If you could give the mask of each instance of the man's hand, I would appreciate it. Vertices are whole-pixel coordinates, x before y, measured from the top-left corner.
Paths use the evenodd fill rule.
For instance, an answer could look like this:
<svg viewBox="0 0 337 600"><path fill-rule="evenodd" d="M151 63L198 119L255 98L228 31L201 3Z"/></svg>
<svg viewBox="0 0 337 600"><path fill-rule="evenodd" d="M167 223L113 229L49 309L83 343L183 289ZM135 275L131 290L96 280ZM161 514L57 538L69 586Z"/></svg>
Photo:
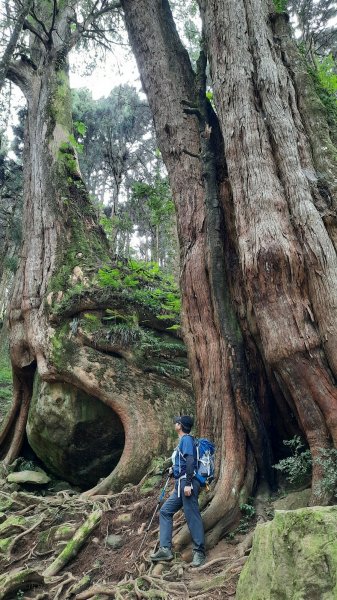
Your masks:
<svg viewBox="0 0 337 600"><path fill-rule="evenodd" d="M168 476L171 477L173 476L173 468L172 466L168 468Z"/></svg>
<svg viewBox="0 0 337 600"><path fill-rule="evenodd" d="M192 486L185 486L184 489L184 495L188 497L192 495L192 490L193 490Z"/></svg>

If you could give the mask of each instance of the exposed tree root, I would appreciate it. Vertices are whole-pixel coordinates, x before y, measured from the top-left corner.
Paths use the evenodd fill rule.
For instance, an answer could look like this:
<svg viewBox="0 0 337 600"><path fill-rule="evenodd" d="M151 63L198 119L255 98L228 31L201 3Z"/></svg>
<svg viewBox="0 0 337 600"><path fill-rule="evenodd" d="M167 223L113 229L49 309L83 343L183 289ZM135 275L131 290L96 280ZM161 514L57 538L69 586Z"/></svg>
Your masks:
<svg viewBox="0 0 337 600"><path fill-rule="evenodd" d="M10 573L7 575L1 577L0 582L0 600L4 599L8 595L15 592L20 589L24 589L32 585L39 585L44 583L44 577L35 570L31 569L26 569Z"/></svg>
<svg viewBox="0 0 337 600"><path fill-rule="evenodd" d="M97 510L92 513L89 516L82 526L77 530L73 538L66 546L54 562L46 568L43 574L46 577L54 576L73 558L74 558L83 544L101 520L102 514L102 510Z"/></svg>
<svg viewBox="0 0 337 600"><path fill-rule="evenodd" d="M239 558L238 546L225 546L224 555L215 557L199 569L191 569L189 564L177 558L170 564L165 563L153 564L149 559L150 552L158 541L158 526L150 530L142 555L135 560L135 555L157 495L156 490L151 498L139 498L140 492L137 485L118 494L88 498L61 493L50 496L40 496L24 492L9 493L5 491L0 491L0 504L7 513L7 517L0 526L0 542L4 542L4 550L0 557L0 561L8 572L6 586L15 589L17 573L21 573L24 564L27 572L37 574L36 582L40 589L25 592L26 600L67 600L71 598L78 600L112 598L116 600L168 600L175 599L179 600L211 598L214 588L228 598L235 586L239 571L245 558ZM110 532L122 536L125 544L118 552L108 547L107 538ZM178 535L184 528L184 516L180 513L175 520L175 531ZM87 546L83 544L101 521L101 526ZM96 556L105 559L103 572L96 560ZM71 541L68 536L62 537L62 532L74 530ZM72 572L62 572L66 564ZM23 589L22 578L16 589ZM5 582L3 577L0 581L0 591ZM35 582L26 581L29 588ZM60 544L64 544L62 551L58 550ZM114 564L117 558L117 573ZM14 565L19 565L19 569L13 569Z"/></svg>

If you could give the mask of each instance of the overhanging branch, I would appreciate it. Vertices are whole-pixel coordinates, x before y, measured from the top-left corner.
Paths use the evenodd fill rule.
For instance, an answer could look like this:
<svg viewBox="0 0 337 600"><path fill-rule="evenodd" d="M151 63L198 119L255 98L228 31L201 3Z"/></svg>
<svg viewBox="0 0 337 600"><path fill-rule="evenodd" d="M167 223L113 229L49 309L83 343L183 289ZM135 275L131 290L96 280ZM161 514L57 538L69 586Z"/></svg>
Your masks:
<svg viewBox="0 0 337 600"><path fill-rule="evenodd" d="M33 66L28 62L23 59L19 61L13 62L9 64L7 71L7 78L19 87L24 94L26 94L29 88L32 74L33 70Z"/></svg>

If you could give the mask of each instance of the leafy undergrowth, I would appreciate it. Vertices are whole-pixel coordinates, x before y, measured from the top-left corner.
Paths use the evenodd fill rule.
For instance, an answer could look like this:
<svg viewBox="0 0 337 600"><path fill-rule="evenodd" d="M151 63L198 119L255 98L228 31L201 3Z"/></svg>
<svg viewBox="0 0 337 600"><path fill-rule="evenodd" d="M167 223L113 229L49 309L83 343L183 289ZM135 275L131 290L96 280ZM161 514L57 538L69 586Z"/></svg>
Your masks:
<svg viewBox="0 0 337 600"><path fill-rule="evenodd" d="M33 600L104 599L130 600L143 598L160 599L233 599L239 574L246 559L245 552L250 543L251 533L247 536L239 535L236 540L223 539L214 549L208 552L206 564L197 570L190 567L191 551L187 550L180 555L176 554L174 562L152 565L148 557L155 547L158 535L158 518L155 519L138 558L137 553L157 503L160 485L145 497L139 492L144 481L137 486L130 487L115 495L88 498L66 491L47 496L38 495L25 491L14 491L3 481L0 494L0 574L0 598ZM184 521L183 515L178 513L175 525L176 532ZM110 545L112 535L116 537L118 549Z"/></svg>

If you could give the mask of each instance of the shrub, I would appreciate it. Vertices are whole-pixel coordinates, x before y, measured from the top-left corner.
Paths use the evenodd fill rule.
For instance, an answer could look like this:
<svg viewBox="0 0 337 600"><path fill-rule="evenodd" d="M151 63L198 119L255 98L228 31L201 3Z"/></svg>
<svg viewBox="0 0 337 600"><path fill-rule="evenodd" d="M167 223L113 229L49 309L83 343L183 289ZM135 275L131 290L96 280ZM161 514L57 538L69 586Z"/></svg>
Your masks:
<svg viewBox="0 0 337 600"><path fill-rule="evenodd" d="M283 444L289 447L292 455L282 460L273 467L283 473L288 481L293 484L303 484L307 477L311 473L312 467L312 457L309 449L303 450L305 447L303 442L299 436L295 436L290 440L284 440Z"/></svg>
<svg viewBox="0 0 337 600"><path fill-rule="evenodd" d="M330 449L320 449L318 457L314 459L315 464L317 464L322 467L322 477L320 481L317 485L317 490L318 494L327 494L331 496L337 497L337 449L334 448Z"/></svg>

